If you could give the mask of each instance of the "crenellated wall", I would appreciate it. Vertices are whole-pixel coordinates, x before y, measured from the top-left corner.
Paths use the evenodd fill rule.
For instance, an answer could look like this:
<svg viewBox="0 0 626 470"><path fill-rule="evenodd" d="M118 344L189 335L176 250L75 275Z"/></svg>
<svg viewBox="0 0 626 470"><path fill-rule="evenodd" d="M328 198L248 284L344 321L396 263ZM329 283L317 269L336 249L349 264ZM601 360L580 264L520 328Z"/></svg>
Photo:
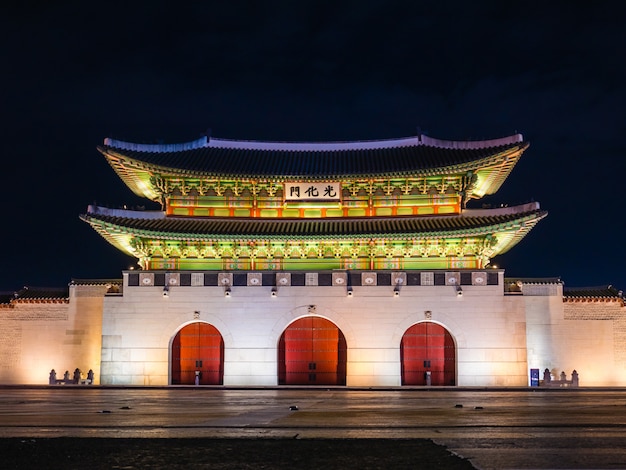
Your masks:
<svg viewBox="0 0 626 470"><path fill-rule="evenodd" d="M138 284L128 285L132 271L125 272L123 293L108 293L105 285L70 285L69 301L14 302L0 307L0 384L47 384L50 370L55 369L58 377L79 367L85 377L89 368L94 371L96 385L171 385L171 343L181 328L196 321L215 326L224 341L223 382L226 386L272 386L278 384L278 342L290 324L303 317L322 317L337 326L345 338L347 347L346 382L348 386L402 386L401 342L408 329L421 322L432 322L445 328L453 340L455 355L455 386L528 386L530 368L549 369L555 378L563 370L569 377L574 369L579 373L580 386L626 386L626 322L621 300L564 302L562 283L525 283L518 292L504 293L504 272L499 270L488 284L469 272L441 272L437 278L424 273L363 272L349 282L346 272L334 272L327 280L322 273L305 273L302 284L293 273L272 273L276 282L267 282L271 273L205 273L214 282L205 285L204 273L192 273L189 285L181 285L179 273L139 272Z"/></svg>
<svg viewBox="0 0 626 470"><path fill-rule="evenodd" d="M375 281L350 287L352 296L342 283L319 285L316 280L301 286L263 285L260 273L256 284L251 281L257 273L245 273L249 282L243 285L232 285L232 275L227 282L228 296L220 285L200 286L169 285L165 296L164 287L151 285L124 286L124 297L106 297L104 306L102 384L165 385L169 383L169 350L172 339L183 326L195 321L207 322L217 328L224 340L224 385L276 385L278 378L277 347L281 335L292 322L305 316L320 316L335 324L345 336L348 349L347 364L347 386L401 386L400 342L406 330L417 322L430 321L442 325L454 338L457 357L457 384L469 386L523 386L528 384L525 319L522 297L503 295L503 271L498 282L490 285L463 285L460 296L455 284L431 285L402 285L394 296L394 284L380 285Z"/></svg>

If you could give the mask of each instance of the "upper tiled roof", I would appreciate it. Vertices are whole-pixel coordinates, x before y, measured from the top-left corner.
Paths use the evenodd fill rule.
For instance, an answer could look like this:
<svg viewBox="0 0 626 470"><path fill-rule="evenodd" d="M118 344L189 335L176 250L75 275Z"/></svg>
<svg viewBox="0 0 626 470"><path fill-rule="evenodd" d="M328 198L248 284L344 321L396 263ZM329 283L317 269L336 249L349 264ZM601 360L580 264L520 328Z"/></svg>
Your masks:
<svg viewBox="0 0 626 470"><path fill-rule="evenodd" d="M528 145L519 133L506 138L482 141L447 141L421 136L390 140L345 142L296 143L243 141L207 138L184 144L162 145L136 144L108 139L98 149L115 166L114 160L121 158L135 160L142 167L148 166L171 170L178 170L182 174L210 177L256 178L327 178L357 176L366 177L382 176L387 177L427 174L436 169L458 167L460 172L473 169L471 163L518 151L523 151Z"/></svg>

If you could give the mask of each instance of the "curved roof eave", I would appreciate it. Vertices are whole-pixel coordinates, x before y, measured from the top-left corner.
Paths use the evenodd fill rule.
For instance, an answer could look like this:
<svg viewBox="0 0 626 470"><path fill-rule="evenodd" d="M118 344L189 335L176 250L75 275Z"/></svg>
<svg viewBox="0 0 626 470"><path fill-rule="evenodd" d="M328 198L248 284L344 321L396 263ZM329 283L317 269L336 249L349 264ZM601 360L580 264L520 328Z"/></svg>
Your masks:
<svg viewBox="0 0 626 470"><path fill-rule="evenodd" d="M388 219L317 220L313 219L264 220L258 219L213 219L193 220L171 217L146 217L145 213L136 218L117 215L109 216L105 212L84 214L81 218L107 239L116 240L116 246L126 245L128 241L121 241L127 236L168 240L193 241L257 239L262 237L267 240L286 240L315 238L324 240L382 238L404 240L417 237L428 238L478 236L499 233L508 233L507 239L500 242L500 252L516 244L536 223L547 215L546 211L539 211L538 207L530 211L518 214L512 207L508 211L495 209L490 215L489 210L475 210L473 216L449 216ZM127 215L135 211L123 211Z"/></svg>

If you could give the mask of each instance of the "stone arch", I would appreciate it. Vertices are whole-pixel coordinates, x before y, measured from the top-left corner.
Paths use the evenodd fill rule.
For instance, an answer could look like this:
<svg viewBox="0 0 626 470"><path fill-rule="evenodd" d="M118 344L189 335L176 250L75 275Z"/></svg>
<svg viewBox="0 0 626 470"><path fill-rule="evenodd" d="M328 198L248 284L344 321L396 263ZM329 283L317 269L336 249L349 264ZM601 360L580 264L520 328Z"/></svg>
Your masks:
<svg viewBox="0 0 626 470"><path fill-rule="evenodd" d="M198 321L191 322L180 328L172 340L170 350L170 373L172 385L196 385L196 376L198 376L198 385L222 385L224 373L224 341L220 332L212 325L206 322Z"/></svg>
<svg viewBox="0 0 626 470"><path fill-rule="evenodd" d="M278 341L278 385L346 385L347 345L345 336L334 322L319 316L308 315L295 320L286 327Z"/></svg>
<svg viewBox="0 0 626 470"><path fill-rule="evenodd" d="M269 332L268 339L271 344L277 344L286 327L295 320L308 316L318 316L327 319L336 325L344 335L348 344L356 342L355 333L350 322L342 313L326 307L322 305L300 305L291 310L287 310L277 316L276 320ZM398 341L401 336L403 330L398 333Z"/></svg>
<svg viewBox="0 0 626 470"><path fill-rule="evenodd" d="M456 345L453 337L445 327L438 323L430 321L422 321L414 324L405 331L400 343L401 373L401 385L418 385L451 386L456 385Z"/></svg>

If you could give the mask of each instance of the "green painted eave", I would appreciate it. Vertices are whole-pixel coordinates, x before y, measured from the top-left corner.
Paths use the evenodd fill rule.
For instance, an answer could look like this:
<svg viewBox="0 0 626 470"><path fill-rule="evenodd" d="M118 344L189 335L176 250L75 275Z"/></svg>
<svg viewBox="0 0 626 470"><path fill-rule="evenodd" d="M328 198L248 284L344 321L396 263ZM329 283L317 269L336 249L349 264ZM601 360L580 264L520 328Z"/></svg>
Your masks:
<svg viewBox="0 0 626 470"><path fill-rule="evenodd" d="M548 213L541 210L536 202L514 208L470 211L470 215L456 215L432 217L413 217L346 219L274 219L194 218L158 216L146 217L146 213L136 213L132 211L115 211L97 210L81 216L82 220L88 223L110 243L129 255L136 256L132 241L138 239L194 243L245 242L255 241L280 242L296 241L303 242L376 240L399 241L489 237L492 241L491 256L506 252L518 243Z"/></svg>

